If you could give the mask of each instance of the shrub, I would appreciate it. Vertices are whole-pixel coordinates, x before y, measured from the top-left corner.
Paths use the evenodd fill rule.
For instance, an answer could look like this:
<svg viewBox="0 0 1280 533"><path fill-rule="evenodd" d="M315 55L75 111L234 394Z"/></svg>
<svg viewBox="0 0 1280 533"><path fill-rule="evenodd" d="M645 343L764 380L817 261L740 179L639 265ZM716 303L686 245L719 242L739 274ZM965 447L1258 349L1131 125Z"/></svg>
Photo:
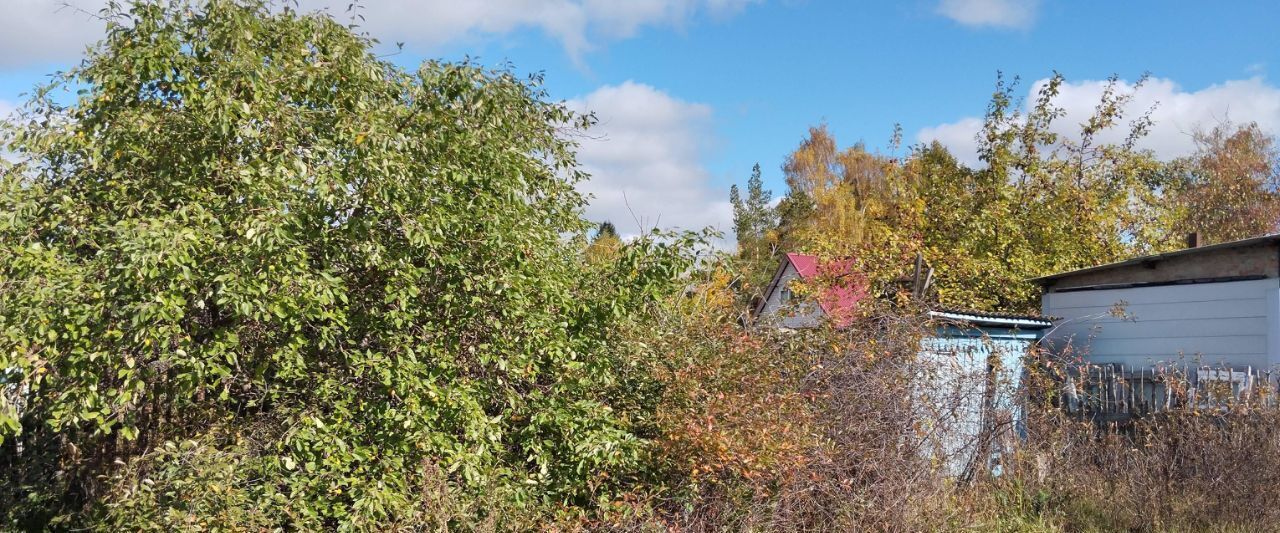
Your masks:
<svg viewBox="0 0 1280 533"><path fill-rule="evenodd" d="M1142 531L1267 530L1280 516L1274 506L1274 488L1280 481L1280 433L1276 429L1280 414L1271 408L1238 409L1227 411L1176 411L1143 417L1124 423L1099 424L1077 420L1052 410L1033 418L1032 438L1021 452L1013 494L1044 494L1034 514L1054 520L1070 530L1129 530Z"/></svg>
<svg viewBox="0 0 1280 533"><path fill-rule="evenodd" d="M874 308L850 327L784 331L765 326L742 330L724 323L706 324L707 310L699 310L691 324L662 337L662 352L685 357L674 366L668 400L659 410L659 420L668 421L659 450L668 465L666 484L679 490L660 508L664 525L685 530L884 530L932 528L938 524L957 486L946 477L943 464L931 459L928 429L945 413L915 409L916 381L924 361L917 357L926 322L913 312Z"/></svg>
<svg viewBox="0 0 1280 533"><path fill-rule="evenodd" d="M580 255L586 229L571 136L592 121L546 99L537 80L463 64L429 62L409 73L372 55L372 41L327 17L255 0L143 1L106 9L107 36L81 64L42 87L3 132L4 145L19 161L0 166L0 365L17 400L0 405L0 509L8 526L76 525L101 515L121 527L174 527L188 518L251 527L377 528L461 515L434 507L439 497L457 497L478 522L505 520L513 509L571 518L590 515L615 498L642 467L646 440L636 433L655 403L625 388L646 382L616 348L618 329L681 287L676 280L692 263L688 238L671 236L634 243L605 266L589 267ZM491 494L505 505L479 506Z"/></svg>

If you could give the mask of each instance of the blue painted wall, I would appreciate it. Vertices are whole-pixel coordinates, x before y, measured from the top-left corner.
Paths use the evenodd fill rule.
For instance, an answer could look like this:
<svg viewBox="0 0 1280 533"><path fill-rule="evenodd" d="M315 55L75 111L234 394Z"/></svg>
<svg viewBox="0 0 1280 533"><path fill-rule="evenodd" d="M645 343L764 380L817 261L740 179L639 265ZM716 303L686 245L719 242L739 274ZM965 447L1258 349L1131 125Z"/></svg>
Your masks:
<svg viewBox="0 0 1280 533"><path fill-rule="evenodd" d="M919 432L927 454L936 466L955 476L966 475L979 468L992 468L996 474L1000 474L999 458L1014 439L1024 437L1022 387L1023 361L1029 349L1040 337L1040 331L959 324L941 326L922 341L916 390L916 415L923 422ZM993 428L996 437L985 443L981 442L984 427ZM984 443L987 453L981 453Z"/></svg>

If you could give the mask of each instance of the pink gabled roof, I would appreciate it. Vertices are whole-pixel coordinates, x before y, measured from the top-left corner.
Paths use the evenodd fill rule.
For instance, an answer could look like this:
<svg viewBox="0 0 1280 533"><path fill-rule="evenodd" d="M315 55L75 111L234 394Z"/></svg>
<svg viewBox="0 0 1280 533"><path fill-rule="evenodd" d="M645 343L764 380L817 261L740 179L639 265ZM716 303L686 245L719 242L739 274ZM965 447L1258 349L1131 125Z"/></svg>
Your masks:
<svg viewBox="0 0 1280 533"><path fill-rule="evenodd" d="M816 256L796 253L787 253L786 258L794 267L802 278L810 278L817 274L817 270L818 260Z"/></svg>
<svg viewBox="0 0 1280 533"><path fill-rule="evenodd" d="M822 263L817 256L797 253L785 253L786 263L782 264L764 294L766 300L771 292L775 290L788 263L794 268L802 279L810 279L818 275L820 271L835 278L839 278L844 282L834 284L826 288L816 299L824 313L834 321L838 327L844 327L852 323L858 303L867 296L867 285L865 277L853 270L854 264L851 258ZM764 301L757 308L757 313L763 309Z"/></svg>

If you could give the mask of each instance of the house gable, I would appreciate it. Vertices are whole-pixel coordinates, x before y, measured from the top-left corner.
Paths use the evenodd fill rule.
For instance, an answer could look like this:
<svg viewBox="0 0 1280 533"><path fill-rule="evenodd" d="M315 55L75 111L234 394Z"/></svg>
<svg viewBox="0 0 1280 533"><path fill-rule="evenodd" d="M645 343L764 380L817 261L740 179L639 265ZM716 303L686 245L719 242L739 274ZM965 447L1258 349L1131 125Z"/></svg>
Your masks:
<svg viewBox="0 0 1280 533"><path fill-rule="evenodd" d="M793 261L784 260L757 306L756 316L760 319L776 320L777 325L790 328L801 328L816 327L822 320L824 313L821 307L810 302L798 301L788 297L790 290L789 285L794 281L803 277Z"/></svg>

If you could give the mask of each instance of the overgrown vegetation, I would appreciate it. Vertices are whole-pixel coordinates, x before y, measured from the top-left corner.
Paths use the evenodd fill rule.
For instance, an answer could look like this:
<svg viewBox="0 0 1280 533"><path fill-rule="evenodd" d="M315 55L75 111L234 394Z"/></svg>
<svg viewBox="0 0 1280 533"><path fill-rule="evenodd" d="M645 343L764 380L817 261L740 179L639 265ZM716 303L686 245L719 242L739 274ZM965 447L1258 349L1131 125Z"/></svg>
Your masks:
<svg viewBox="0 0 1280 533"><path fill-rule="evenodd" d="M1115 124L1125 96L1109 92L1081 139L1068 142L1050 133L1057 79L1023 112L1002 84L992 102L982 144L983 168L968 168L934 143L897 159L838 145L823 128L815 128L785 166L789 190L775 209L758 173L733 197L739 250L733 258L708 252L705 234L651 234L628 240L582 219L573 139L593 121L549 100L538 80L469 64L428 62L409 72L371 54L372 40L329 18L258 0L141 0L105 11L109 34L79 66L53 78L1 129L0 188L0 527L7 530L480 530L583 529L686 530L1189 529L1266 526L1276 519L1266 500L1279 473L1274 413L1242 411L1173 415L1118 429L1079 423L1054 408L1052 384L1033 403L1030 438L999 475L949 476L931 438L943 415L918 409L915 384L929 367L917 354L930 325L897 280L918 253L938 270L938 300L974 307L1025 307L1031 295L1023 277L1164 247L1189 226L1219 240L1263 231L1275 197L1272 142L1253 126L1208 132L1194 158L1163 164L1132 146L1095 143L1097 133ZM851 326L790 332L743 326L744 304L775 269L777 253L800 250L844 257L875 286ZM1250 216L1192 220L1194 207L1217 202Z"/></svg>
<svg viewBox="0 0 1280 533"><path fill-rule="evenodd" d="M1271 451L1280 447L1280 437L1275 428L1278 413L1274 409L1236 405L1218 408L1179 410L1117 423L1101 424L1065 415L1058 409L1033 410L1029 422L1029 437L1016 457L1013 475L974 487L962 498L989 528L1004 530L1133 531L1256 531L1270 529L1278 516L1271 498L1280 468Z"/></svg>
<svg viewBox="0 0 1280 533"><path fill-rule="evenodd" d="M776 226L740 235L737 261L749 290L759 291L782 252L806 252L828 257L850 257L882 284L906 275L917 252L936 270L934 299L947 306L983 310L1037 310L1039 292L1027 279L1181 247L1188 232L1200 232L1204 243L1217 243L1275 232L1280 218L1280 165L1273 139L1253 124L1221 124L1196 134L1197 152L1173 161L1161 161L1138 145L1150 126L1149 116L1128 117L1124 114L1133 95L1112 78L1091 116L1077 126L1062 124L1065 111L1055 103L1064 78L1057 74L1036 90L1034 101L1024 103L1015 98L1016 84L999 80L977 139L978 166L963 164L938 142L911 147L902 158L873 152L860 143L842 149L824 125L812 128L783 166L788 191L775 210L735 199L735 220L755 229L755 221L778 217Z"/></svg>
<svg viewBox="0 0 1280 533"><path fill-rule="evenodd" d="M3 406L4 479L0 501L10 526L109 524L131 529L184 527L195 516L207 527L381 528L429 523L454 511L425 501L458 502L460 515L514 528L528 511L571 520L607 508L645 472L646 425L656 405L654 378L617 343L619 331L651 305L678 292L693 249L687 238L639 241L598 267L587 268L579 258L585 230L570 135L591 121L545 99L537 81L465 64L426 63L409 73L371 55L370 41L329 18L253 1L145 2L107 11L108 37L78 66L39 90L4 137L19 162L3 167L0 267L0 364L25 404Z"/></svg>

